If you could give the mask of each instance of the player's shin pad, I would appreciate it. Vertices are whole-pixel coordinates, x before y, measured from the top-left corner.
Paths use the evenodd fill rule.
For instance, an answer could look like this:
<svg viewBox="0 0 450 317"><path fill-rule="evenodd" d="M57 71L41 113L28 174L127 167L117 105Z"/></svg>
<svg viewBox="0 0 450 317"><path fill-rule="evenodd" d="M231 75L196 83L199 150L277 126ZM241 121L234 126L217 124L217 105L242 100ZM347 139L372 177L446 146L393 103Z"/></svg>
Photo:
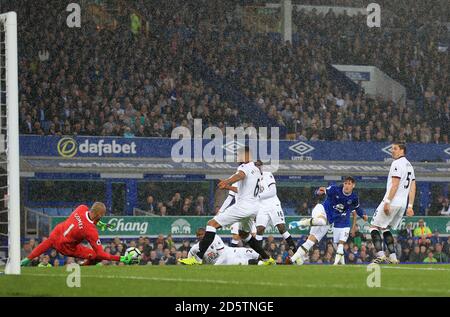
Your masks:
<svg viewBox="0 0 450 317"><path fill-rule="evenodd" d="M394 239L392 233L389 231L385 231L383 234L384 240L386 244L390 254L395 253L394 243Z"/></svg>
<svg viewBox="0 0 450 317"><path fill-rule="evenodd" d="M372 230L370 234L371 234L372 241L377 252L382 251L382 239L380 233L377 229L373 229L375 230Z"/></svg>

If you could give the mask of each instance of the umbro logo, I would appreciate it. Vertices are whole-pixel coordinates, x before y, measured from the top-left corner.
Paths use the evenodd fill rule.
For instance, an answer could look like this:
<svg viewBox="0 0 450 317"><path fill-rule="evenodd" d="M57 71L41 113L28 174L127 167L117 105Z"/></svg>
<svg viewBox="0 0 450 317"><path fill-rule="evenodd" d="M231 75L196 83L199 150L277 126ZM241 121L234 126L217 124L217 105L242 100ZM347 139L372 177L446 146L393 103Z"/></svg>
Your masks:
<svg viewBox="0 0 450 317"><path fill-rule="evenodd" d="M450 155L450 147L446 149L445 148L444 152L449 155Z"/></svg>
<svg viewBox="0 0 450 317"><path fill-rule="evenodd" d="M390 155L393 153L391 153L392 151L392 145L389 145L383 148L382 149L383 152Z"/></svg>
<svg viewBox="0 0 450 317"><path fill-rule="evenodd" d="M230 141L222 146L226 151L232 153L232 154L236 154L238 150L239 149L244 147L246 145L237 141Z"/></svg>
<svg viewBox="0 0 450 317"><path fill-rule="evenodd" d="M289 147L289 151L290 150L299 154L302 155L306 154L314 150L315 148L312 146L304 142L299 142Z"/></svg>

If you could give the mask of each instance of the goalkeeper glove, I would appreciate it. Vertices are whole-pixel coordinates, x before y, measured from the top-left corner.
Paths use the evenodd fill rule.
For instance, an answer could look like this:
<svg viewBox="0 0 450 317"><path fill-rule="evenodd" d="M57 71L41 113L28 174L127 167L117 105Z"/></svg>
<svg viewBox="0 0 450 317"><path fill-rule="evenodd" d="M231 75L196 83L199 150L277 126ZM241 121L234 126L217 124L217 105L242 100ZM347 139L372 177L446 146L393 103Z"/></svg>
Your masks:
<svg viewBox="0 0 450 317"><path fill-rule="evenodd" d="M122 262L128 265L134 264L138 264L140 261L140 259L139 258L135 258L134 259L133 254L128 254L128 255L120 257L120 262Z"/></svg>
<svg viewBox="0 0 450 317"><path fill-rule="evenodd" d="M129 254L125 256L121 256L120 258L120 262L122 262L126 264L131 264L133 259L132 260L132 256L133 255Z"/></svg>
<svg viewBox="0 0 450 317"><path fill-rule="evenodd" d="M97 226L101 231L105 231L107 228L110 229L110 230L115 228L115 225L111 225L103 222L102 221L99 221L97 222Z"/></svg>

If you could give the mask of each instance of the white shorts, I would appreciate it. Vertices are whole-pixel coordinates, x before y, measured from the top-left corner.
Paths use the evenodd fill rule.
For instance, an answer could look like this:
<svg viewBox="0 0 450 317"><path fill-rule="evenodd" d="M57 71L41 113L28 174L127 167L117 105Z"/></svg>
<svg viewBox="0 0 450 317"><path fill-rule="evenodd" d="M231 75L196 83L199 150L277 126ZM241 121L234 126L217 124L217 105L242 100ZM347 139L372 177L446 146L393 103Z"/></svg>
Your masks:
<svg viewBox="0 0 450 317"><path fill-rule="evenodd" d="M311 226L310 233L310 235L312 235L316 238L318 242L325 236L330 228L330 225L327 225L323 226ZM318 204L313 208L312 213L312 218L316 218L320 216L324 217L323 218L327 219L326 213L324 208L322 204Z"/></svg>
<svg viewBox="0 0 450 317"><path fill-rule="evenodd" d="M240 224L240 229L246 232L251 232L252 228L254 225L254 220L258 212L259 204L243 204L238 202L227 208L222 212L216 215L213 219L223 227L229 225L239 222Z"/></svg>
<svg viewBox="0 0 450 317"><path fill-rule="evenodd" d="M371 225L376 226L383 229L391 228L395 230L400 224L404 214L406 206L390 206L390 211L389 215L386 215L383 209L384 207L384 202L381 202L375 212L371 221Z"/></svg>
<svg viewBox="0 0 450 317"><path fill-rule="evenodd" d="M350 230L350 227L347 227L343 228L333 228L333 241L336 245L339 241L344 241L345 243L348 239Z"/></svg>
<svg viewBox="0 0 450 317"><path fill-rule="evenodd" d="M284 224L285 222L285 218L284 213L280 205L276 206L271 206L271 208L265 208L263 207L258 213L256 219L256 227L260 226L267 227L269 223L270 224L274 227L280 224Z"/></svg>
<svg viewBox="0 0 450 317"><path fill-rule="evenodd" d="M252 260L256 260L260 257L258 253L252 249L240 247L236 248L227 247L224 253L220 255L215 264L216 265L248 265L248 261L254 259Z"/></svg>
<svg viewBox="0 0 450 317"><path fill-rule="evenodd" d="M242 226L240 222L236 222L230 226L232 236L233 235L239 235L239 230L243 230L241 228ZM251 229L251 234L256 234L256 226L254 222Z"/></svg>

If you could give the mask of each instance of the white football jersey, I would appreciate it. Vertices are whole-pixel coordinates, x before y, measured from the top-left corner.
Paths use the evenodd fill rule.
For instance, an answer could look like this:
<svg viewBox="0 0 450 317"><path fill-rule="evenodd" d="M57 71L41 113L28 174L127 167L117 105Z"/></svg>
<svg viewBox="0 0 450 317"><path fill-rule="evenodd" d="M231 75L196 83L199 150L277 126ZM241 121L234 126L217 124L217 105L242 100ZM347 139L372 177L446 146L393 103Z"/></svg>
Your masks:
<svg viewBox="0 0 450 317"><path fill-rule="evenodd" d="M390 204L393 206L399 206L406 207L408 197L411 185L411 183L415 178L414 170L410 162L404 157L400 157L392 162L389 173L387 181L387 190L384 199L387 199L390 190L392 186L392 177L396 177L400 179L399 186L397 191L395 195Z"/></svg>
<svg viewBox="0 0 450 317"><path fill-rule="evenodd" d="M272 186L276 186L276 182L274 177L272 173L270 172L264 171L262 177L260 189L260 193L270 190ZM262 208L274 206L278 206L278 207L282 204L276 194L274 196L266 198L261 199L260 203Z"/></svg>
<svg viewBox="0 0 450 317"><path fill-rule="evenodd" d="M258 203L258 197L259 189L261 178L261 173L258 167L252 162L241 164L238 168L238 172L243 171L246 175L244 179L240 181L238 192L236 196L236 202L243 203Z"/></svg>
<svg viewBox="0 0 450 317"><path fill-rule="evenodd" d="M215 264L220 255L224 252L226 247L224 243L220 237L216 234L214 239L210 246L208 248L204 255L204 263L207 264ZM191 247L191 248L188 255L190 257L195 256L198 260L202 260L195 255L198 253L199 249L199 242L195 244Z"/></svg>

